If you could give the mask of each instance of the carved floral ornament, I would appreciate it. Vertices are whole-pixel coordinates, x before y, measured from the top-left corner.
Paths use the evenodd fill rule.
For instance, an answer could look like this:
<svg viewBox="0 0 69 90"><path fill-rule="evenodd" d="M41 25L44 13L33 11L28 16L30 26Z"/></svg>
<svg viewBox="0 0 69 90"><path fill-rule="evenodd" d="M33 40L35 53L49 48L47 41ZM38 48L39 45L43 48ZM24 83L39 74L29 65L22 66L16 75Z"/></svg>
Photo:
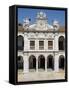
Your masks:
<svg viewBox="0 0 69 90"><path fill-rule="evenodd" d="M54 37L54 35L52 34L50 34L46 37L49 39L53 39Z"/></svg>
<svg viewBox="0 0 69 90"><path fill-rule="evenodd" d="M57 33L54 35L53 33L49 33L49 35L47 32L43 32L39 33L40 32L33 32L35 33L31 32L27 32L29 33L25 32L24 35L25 37L34 38L46 38L53 39L54 37L55 36L59 35Z"/></svg>
<svg viewBox="0 0 69 90"><path fill-rule="evenodd" d="M30 35L30 37L46 37L47 35L47 33L41 33L37 32L33 34L32 33L28 35Z"/></svg>

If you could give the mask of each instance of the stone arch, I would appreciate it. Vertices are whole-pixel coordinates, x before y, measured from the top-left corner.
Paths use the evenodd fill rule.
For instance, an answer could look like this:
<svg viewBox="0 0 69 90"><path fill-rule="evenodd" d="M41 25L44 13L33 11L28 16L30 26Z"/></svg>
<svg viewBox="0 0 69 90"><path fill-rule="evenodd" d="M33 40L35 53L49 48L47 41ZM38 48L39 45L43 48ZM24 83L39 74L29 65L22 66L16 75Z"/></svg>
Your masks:
<svg viewBox="0 0 69 90"><path fill-rule="evenodd" d="M18 38L18 50L23 50L24 48L24 39L22 35L19 35Z"/></svg>
<svg viewBox="0 0 69 90"><path fill-rule="evenodd" d="M42 55L41 54L38 58L38 69L45 69L45 57Z"/></svg>
<svg viewBox="0 0 69 90"><path fill-rule="evenodd" d="M64 69L65 63L65 59L63 55L60 55L59 58L59 69Z"/></svg>
<svg viewBox="0 0 69 90"><path fill-rule="evenodd" d="M47 60L47 69L51 69L54 70L54 59L52 55L48 55Z"/></svg>
<svg viewBox="0 0 69 90"><path fill-rule="evenodd" d="M29 58L29 69L36 69L36 57L33 55L32 54Z"/></svg>
<svg viewBox="0 0 69 90"><path fill-rule="evenodd" d="M23 58L22 56L18 56L17 59L17 67L18 69L22 69L23 71L24 67L24 63Z"/></svg>
<svg viewBox="0 0 69 90"><path fill-rule="evenodd" d="M60 36L58 40L58 42L59 50L64 50L65 44L64 36Z"/></svg>

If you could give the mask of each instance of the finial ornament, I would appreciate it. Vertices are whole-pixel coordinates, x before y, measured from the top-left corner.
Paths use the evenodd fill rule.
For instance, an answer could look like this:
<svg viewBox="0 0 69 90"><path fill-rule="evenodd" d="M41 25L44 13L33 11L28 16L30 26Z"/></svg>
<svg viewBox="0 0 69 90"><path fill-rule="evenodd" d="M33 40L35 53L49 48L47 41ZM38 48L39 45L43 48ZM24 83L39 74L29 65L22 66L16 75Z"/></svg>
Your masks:
<svg viewBox="0 0 69 90"><path fill-rule="evenodd" d="M46 19L47 16L46 15L44 12L40 11L41 12L37 13L37 18L42 19Z"/></svg>
<svg viewBox="0 0 69 90"><path fill-rule="evenodd" d="M24 28L28 28L30 24L30 22L29 18L25 18L23 21L23 26Z"/></svg>
<svg viewBox="0 0 69 90"><path fill-rule="evenodd" d="M58 30L59 28L59 22L56 20L53 21L53 26L55 30Z"/></svg>

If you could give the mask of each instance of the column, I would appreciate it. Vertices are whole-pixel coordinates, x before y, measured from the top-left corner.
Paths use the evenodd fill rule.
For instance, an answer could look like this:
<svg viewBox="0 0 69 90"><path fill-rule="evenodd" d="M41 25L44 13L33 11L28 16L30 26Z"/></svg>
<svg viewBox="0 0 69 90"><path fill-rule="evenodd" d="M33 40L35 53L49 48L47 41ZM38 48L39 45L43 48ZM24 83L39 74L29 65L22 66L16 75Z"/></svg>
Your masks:
<svg viewBox="0 0 69 90"><path fill-rule="evenodd" d="M30 40L28 38L27 43L27 49L29 52L30 48Z"/></svg>
<svg viewBox="0 0 69 90"><path fill-rule="evenodd" d="M54 50L57 51L58 51L58 34L56 34L54 38Z"/></svg>
<svg viewBox="0 0 69 90"><path fill-rule="evenodd" d="M29 71L29 63L28 60L29 62L27 54L24 54L24 73L30 72Z"/></svg>
<svg viewBox="0 0 69 90"><path fill-rule="evenodd" d="M54 68L55 72L58 72L59 70L59 57L58 52L56 55L55 53L54 60Z"/></svg>
<svg viewBox="0 0 69 90"><path fill-rule="evenodd" d="M24 51L27 51L28 49L28 44L27 33L25 33L24 36Z"/></svg>
<svg viewBox="0 0 69 90"><path fill-rule="evenodd" d="M55 38L53 41L53 51L55 51L55 44L56 46L55 42Z"/></svg>
<svg viewBox="0 0 69 90"><path fill-rule="evenodd" d="M39 49L39 40L37 38L35 41L35 50L38 51Z"/></svg>
<svg viewBox="0 0 69 90"><path fill-rule="evenodd" d="M47 50L48 46L48 43L46 39L44 41L44 50Z"/></svg>

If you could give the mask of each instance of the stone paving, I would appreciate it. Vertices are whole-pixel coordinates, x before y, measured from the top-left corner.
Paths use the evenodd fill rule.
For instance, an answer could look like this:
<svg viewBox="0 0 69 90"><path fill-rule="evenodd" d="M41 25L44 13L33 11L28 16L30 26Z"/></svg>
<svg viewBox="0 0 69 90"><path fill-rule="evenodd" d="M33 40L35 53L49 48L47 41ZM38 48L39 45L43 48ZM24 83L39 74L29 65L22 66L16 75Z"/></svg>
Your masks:
<svg viewBox="0 0 69 90"><path fill-rule="evenodd" d="M53 80L57 79L55 80L60 79L65 79L65 71L63 70L59 70L59 72L55 72L52 70L48 70L47 72L43 70L39 70L38 72L35 72L35 70L32 70L28 73L23 73L23 71L22 70L18 70L18 82L26 81L30 81L43 80Z"/></svg>

